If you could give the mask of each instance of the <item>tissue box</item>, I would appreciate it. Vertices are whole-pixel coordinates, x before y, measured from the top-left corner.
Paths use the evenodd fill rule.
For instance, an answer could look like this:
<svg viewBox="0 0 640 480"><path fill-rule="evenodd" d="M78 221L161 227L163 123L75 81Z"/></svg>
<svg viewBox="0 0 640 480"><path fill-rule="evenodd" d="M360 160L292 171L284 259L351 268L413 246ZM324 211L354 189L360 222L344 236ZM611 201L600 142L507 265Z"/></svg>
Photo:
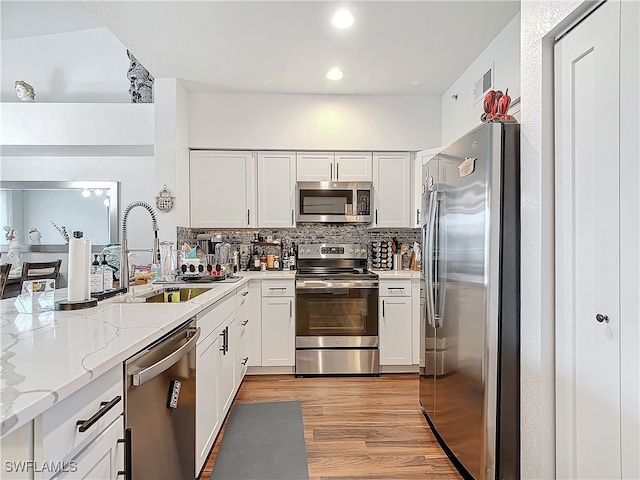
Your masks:
<svg viewBox="0 0 640 480"><path fill-rule="evenodd" d="M24 281L22 285L22 292L16 299L14 303L17 310L21 313L31 313L52 310L54 309L55 279L43 279L45 280Z"/></svg>

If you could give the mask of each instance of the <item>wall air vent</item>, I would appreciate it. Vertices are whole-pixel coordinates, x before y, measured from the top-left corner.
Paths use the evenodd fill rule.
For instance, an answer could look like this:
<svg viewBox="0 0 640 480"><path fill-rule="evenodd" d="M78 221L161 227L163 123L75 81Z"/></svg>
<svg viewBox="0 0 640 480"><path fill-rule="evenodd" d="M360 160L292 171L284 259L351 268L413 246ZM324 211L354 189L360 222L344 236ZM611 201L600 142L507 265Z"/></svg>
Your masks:
<svg viewBox="0 0 640 480"><path fill-rule="evenodd" d="M475 82L474 89L474 104L483 99L485 95L489 90L493 89L494 81L494 69L493 65Z"/></svg>

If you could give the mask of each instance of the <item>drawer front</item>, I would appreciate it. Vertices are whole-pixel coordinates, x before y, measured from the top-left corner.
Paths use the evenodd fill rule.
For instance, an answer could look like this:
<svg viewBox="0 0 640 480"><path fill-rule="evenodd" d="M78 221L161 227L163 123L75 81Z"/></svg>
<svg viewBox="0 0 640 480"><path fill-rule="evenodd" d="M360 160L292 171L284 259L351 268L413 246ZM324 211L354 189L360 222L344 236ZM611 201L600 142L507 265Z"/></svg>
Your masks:
<svg viewBox="0 0 640 480"><path fill-rule="evenodd" d="M231 293L226 296L206 309L197 316L197 326L201 328L199 343L203 341L220 325L233 313L236 307L236 297L234 293Z"/></svg>
<svg viewBox="0 0 640 480"><path fill-rule="evenodd" d="M35 437L36 453L35 457L39 464L46 461L50 462L61 461L69 459L96 438L123 413L124 398L123 391L123 368L120 364L107 372L67 398L53 406L35 420ZM85 421L98 414L102 414L97 421L87 428L84 432L79 431L82 426L77 425L77 421ZM57 472L45 472L44 478L49 478ZM113 406L100 404L109 401ZM116 402L117 397L121 398Z"/></svg>
<svg viewBox="0 0 640 480"><path fill-rule="evenodd" d="M281 297L294 296L295 292L295 285L294 281L286 280L276 281L274 280L262 281L262 297Z"/></svg>
<svg viewBox="0 0 640 480"><path fill-rule="evenodd" d="M411 280L409 279L407 280L386 280L380 281L379 291L379 295L382 296L411 297Z"/></svg>

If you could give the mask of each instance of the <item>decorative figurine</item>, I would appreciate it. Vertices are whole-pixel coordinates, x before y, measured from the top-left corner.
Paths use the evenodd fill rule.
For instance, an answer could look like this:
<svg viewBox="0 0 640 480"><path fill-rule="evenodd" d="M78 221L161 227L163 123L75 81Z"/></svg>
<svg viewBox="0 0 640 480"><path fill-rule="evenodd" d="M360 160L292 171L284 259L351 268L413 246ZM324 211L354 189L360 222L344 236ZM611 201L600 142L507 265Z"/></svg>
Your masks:
<svg viewBox="0 0 640 480"><path fill-rule="evenodd" d="M37 227L32 227L30 230L29 234L29 238L32 245L40 245L41 243L42 236L41 232L38 231Z"/></svg>
<svg viewBox="0 0 640 480"><path fill-rule="evenodd" d="M8 225L3 227L6 232L5 237L8 241L9 239L7 258L8 256L8 262L11 263L11 269L9 275L13 277L20 276L22 271L21 250L21 246L18 232Z"/></svg>
<svg viewBox="0 0 640 480"><path fill-rule="evenodd" d="M19 81L15 81L15 90L18 98L24 102L31 102L35 101L35 93L33 87L27 83L21 80L17 80Z"/></svg>
<svg viewBox="0 0 640 480"><path fill-rule="evenodd" d="M131 103L153 103L153 90L154 78L143 65L142 66L132 53L127 50L127 54L130 60L130 66L127 72L127 77L131 83L129 90L131 97Z"/></svg>

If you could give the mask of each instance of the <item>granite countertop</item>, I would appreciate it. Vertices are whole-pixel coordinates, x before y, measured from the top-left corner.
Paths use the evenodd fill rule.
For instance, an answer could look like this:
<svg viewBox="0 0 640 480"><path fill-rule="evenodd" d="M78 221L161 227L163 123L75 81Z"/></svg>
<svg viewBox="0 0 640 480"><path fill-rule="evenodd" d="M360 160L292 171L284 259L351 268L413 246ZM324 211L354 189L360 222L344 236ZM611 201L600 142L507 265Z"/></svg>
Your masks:
<svg viewBox="0 0 640 480"><path fill-rule="evenodd" d="M114 367L251 279L293 279L295 272L281 271L277 272L239 272L242 278L236 282L188 283L194 287L209 287L209 291L183 303L126 303L127 298L164 288L168 284L155 284L132 287L133 293L101 301L96 307L73 311L52 311L30 314L20 314L15 307L13 298L0 301L1 367L0 400L0 437L4 436L40 415L54 404L67 397L103 373ZM66 288L55 291L56 300L66 299Z"/></svg>

